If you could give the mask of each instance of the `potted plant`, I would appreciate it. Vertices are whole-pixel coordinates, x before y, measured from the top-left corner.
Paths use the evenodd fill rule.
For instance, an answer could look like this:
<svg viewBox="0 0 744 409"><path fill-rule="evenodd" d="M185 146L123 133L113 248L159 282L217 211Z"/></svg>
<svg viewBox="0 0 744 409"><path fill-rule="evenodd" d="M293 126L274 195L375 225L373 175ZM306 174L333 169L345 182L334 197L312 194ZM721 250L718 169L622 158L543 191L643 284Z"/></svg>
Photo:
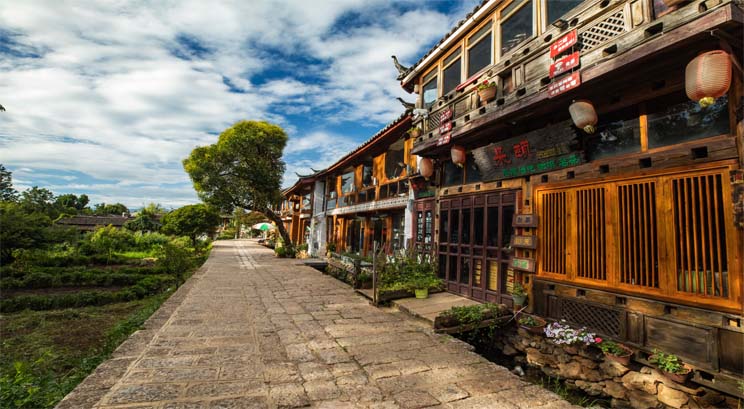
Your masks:
<svg viewBox="0 0 744 409"><path fill-rule="evenodd" d="M570 354L578 354L578 348L583 345L588 346L601 341L601 338L597 338L594 333L589 332L583 327L579 329L571 328L564 319L559 322L554 322L546 326L544 330L545 335L554 343L564 347L564 351Z"/></svg>
<svg viewBox="0 0 744 409"><path fill-rule="evenodd" d="M428 289L439 286L441 281L437 278L432 275L426 274L419 274L410 279L408 283L408 289L414 292L416 299L424 299L428 298Z"/></svg>
<svg viewBox="0 0 744 409"><path fill-rule="evenodd" d="M512 290L510 292L515 306L524 306L526 300L527 294L525 288L519 283L514 283Z"/></svg>
<svg viewBox="0 0 744 409"><path fill-rule="evenodd" d="M692 372L691 368L680 360L675 354L667 354L656 349L655 349L653 355L649 356L648 361L655 365L661 371L664 376L673 381L679 383L684 383L688 378Z"/></svg>
<svg viewBox="0 0 744 409"><path fill-rule="evenodd" d="M477 86L477 90L482 104L486 105L485 104L496 96L496 83L488 80L485 80Z"/></svg>
<svg viewBox="0 0 744 409"><path fill-rule="evenodd" d="M418 138L421 134L421 130L419 127L415 126L413 127L411 127L407 132L410 136L412 138Z"/></svg>
<svg viewBox="0 0 744 409"><path fill-rule="evenodd" d="M596 338L598 339L597 343L607 359L618 363L624 366L628 366L633 352L630 348L622 344L607 340L603 340L600 338Z"/></svg>
<svg viewBox="0 0 744 409"><path fill-rule="evenodd" d="M546 321L538 317L528 315L524 315L519 318L518 322L519 326L529 332L537 334L542 334L546 325Z"/></svg>

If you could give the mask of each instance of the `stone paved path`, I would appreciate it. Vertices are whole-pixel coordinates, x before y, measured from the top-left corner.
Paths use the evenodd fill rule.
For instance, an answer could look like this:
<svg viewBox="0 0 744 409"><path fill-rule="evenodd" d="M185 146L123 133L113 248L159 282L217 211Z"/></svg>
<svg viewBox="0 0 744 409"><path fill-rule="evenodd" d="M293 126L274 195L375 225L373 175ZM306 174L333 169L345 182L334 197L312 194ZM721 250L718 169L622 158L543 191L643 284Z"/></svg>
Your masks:
<svg viewBox="0 0 744 409"><path fill-rule="evenodd" d="M147 408L168 409L310 407L327 408L413 408L428 407L451 408L568 408L572 406L551 392L523 381L506 370L469 351L467 345L450 337L436 334L402 313L387 312L373 307L346 285L294 260L276 259L271 251L248 241L217 241L208 262L157 311L141 331L137 332L57 407L62 408Z"/></svg>

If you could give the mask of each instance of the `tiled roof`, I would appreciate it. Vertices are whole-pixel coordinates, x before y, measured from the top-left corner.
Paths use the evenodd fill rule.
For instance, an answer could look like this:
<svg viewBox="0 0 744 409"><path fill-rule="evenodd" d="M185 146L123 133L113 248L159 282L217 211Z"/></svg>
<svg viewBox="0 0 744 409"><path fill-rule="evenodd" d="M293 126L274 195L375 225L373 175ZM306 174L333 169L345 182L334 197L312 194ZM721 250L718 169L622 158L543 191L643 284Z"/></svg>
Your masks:
<svg viewBox="0 0 744 409"><path fill-rule="evenodd" d="M429 56L433 53L446 41L481 8L493 0L482 0L480 4L476 5L470 13L469 13L462 19L445 35L428 51L415 63L411 66L405 74L406 77L412 72ZM404 87L408 84L404 83L402 84Z"/></svg>
<svg viewBox="0 0 744 409"><path fill-rule="evenodd" d="M79 215L58 220L57 224L81 226L105 226L109 225L118 226L123 226L123 224L131 218L124 216L93 216Z"/></svg>

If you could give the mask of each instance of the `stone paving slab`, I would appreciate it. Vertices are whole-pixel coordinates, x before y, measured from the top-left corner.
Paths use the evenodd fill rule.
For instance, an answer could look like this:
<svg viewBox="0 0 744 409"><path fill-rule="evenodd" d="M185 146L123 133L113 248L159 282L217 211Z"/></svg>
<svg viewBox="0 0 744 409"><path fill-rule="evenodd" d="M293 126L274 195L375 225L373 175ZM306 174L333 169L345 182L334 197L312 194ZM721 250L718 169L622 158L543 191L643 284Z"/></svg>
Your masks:
<svg viewBox="0 0 744 409"><path fill-rule="evenodd" d="M434 334L431 329L403 313L375 308L346 285L309 267L298 265L295 260L276 259L273 252L250 241L218 241L205 265L160 308L141 329L119 347L112 358L105 362L58 405L60 409L75 408L113 409L118 408L188 409L207 408L424 408L567 408L574 407L553 393L523 381L505 369L472 352L470 346L446 335Z"/></svg>

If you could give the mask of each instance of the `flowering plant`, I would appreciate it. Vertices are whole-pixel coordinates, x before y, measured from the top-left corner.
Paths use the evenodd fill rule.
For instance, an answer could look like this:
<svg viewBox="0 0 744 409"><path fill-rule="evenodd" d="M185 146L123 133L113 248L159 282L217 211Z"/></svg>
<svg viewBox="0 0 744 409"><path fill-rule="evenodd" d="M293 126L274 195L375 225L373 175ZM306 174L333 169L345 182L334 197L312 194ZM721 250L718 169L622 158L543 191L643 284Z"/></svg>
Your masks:
<svg viewBox="0 0 744 409"><path fill-rule="evenodd" d="M487 80L485 80L477 86L477 90L480 91L488 89L494 87L496 87L496 83L495 82L491 82Z"/></svg>
<svg viewBox="0 0 744 409"><path fill-rule="evenodd" d="M586 345L590 345L595 343L602 342L601 338L596 337L594 333L589 332L583 327L579 329L575 329L566 324L565 320L561 320L561 322L553 322L546 327L544 331L546 336L552 339L555 344L562 345L570 345L578 343L583 343Z"/></svg>

